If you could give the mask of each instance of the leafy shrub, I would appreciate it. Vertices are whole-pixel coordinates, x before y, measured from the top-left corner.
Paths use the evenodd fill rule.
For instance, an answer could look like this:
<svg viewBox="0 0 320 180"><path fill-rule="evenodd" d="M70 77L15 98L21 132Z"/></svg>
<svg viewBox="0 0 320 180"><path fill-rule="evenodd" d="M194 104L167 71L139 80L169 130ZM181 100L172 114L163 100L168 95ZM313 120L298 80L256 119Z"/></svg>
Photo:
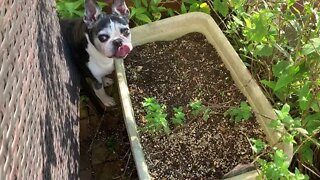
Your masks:
<svg viewBox="0 0 320 180"><path fill-rule="evenodd" d="M273 121L269 126L279 131L283 126L287 133L283 133L281 140L285 142L294 144L299 161L309 168L314 170L312 145L320 148L320 142L314 137L319 134L320 118L320 40L319 36L320 24L319 18L314 18L320 15L320 11L316 11L316 1L302 1L303 5L297 8L295 0L283 1L278 0L274 1L259 1L233 0L213 0L211 4L215 11L221 15L222 22L226 22L224 31L239 54L252 73L258 79L273 105L278 118ZM281 172L274 168L270 168L263 171L267 177L272 179L271 170L276 174ZM289 168L286 165L281 168ZM291 179L291 175L287 177ZM274 156L274 159L279 156Z"/></svg>
<svg viewBox="0 0 320 180"><path fill-rule="evenodd" d="M234 120L236 123L241 121L243 120L247 120L251 117L252 117L251 107L245 102L241 102L239 107L232 107L227 110L224 114L225 116L230 115L232 120Z"/></svg>
<svg viewBox="0 0 320 180"><path fill-rule="evenodd" d="M57 0L57 11L60 17L67 18L78 17L82 17L84 14L84 0ZM97 2L100 8L102 8L108 5L101 0Z"/></svg>
<svg viewBox="0 0 320 180"><path fill-rule="evenodd" d="M191 106L192 111L192 115L199 117L202 117L203 120L206 121L209 119L211 111L211 109L203 105L201 101L199 100L194 100L189 103L190 108Z"/></svg>
<svg viewBox="0 0 320 180"><path fill-rule="evenodd" d="M271 157L272 160L268 162L268 161L261 159L258 160L258 162L261 166L261 170L262 172L259 177L258 179L266 179L264 178L271 179L284 179L303 180L309 180L308 176L306 176L300 173L298 169L295 169L295 173L291 173L288 169L290 164L289 165L288 156L281 150L275 150L275 152Z"/></svg>
<svg viewBox="0 0 320 180"><path fill-rule="evenodd" d="M167 135L168 134L170 133L170 129L168 123L166 119L167 114L165 112L165 106L158 103L155 98L151 97L152 98L145 98L143 103L142 104L146 111L147 115L145 116L146 120L146 124L145 128L147 131L156 132L160 132L164 131Z"/></svg>
<svg viewBox="0 0 320 180"><path fill-rule="evenodd" d="M190 12L203 12L209 14L211 13L211 10L208 4L203 0L185 0L179 1L176 3L180 2L182 7L178 10L174 10L170 8L165 7L164 4L167 1L157 0L133 0L134 4L131 8L130 6L131 12L131 18L133 22L137 25L139 25L148 23L159 20L160 19L169 16L173 16L178 14L182 14Z"/></svg>
<svg viewBox="0 0 320 180"><path fill-rule="evenodd" d="M171 118L173 119L171 119L173 124L177 126L182 125L185 121L185 115L183 111L183 108L180 106L181 107L173 108L174 112L174 117Z"/></svg>

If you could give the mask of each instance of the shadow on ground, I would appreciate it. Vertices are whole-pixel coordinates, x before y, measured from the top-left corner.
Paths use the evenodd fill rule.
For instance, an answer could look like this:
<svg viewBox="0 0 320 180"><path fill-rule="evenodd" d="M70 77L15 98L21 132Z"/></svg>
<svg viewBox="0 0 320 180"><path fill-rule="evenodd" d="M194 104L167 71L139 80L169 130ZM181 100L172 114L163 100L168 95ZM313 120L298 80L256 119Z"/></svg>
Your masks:
<svg viewBox="0 0 320 180"><path fill-rule="evenodd" d="M119 105L113 108L108 110L102 114L98 113L90 100L84 95L81 96L80 123L80 180L91 180L96 179L100 180L125 179L127 180L132 179L138 179L135 167L125 126L123 119L121 108Z"/></svg>

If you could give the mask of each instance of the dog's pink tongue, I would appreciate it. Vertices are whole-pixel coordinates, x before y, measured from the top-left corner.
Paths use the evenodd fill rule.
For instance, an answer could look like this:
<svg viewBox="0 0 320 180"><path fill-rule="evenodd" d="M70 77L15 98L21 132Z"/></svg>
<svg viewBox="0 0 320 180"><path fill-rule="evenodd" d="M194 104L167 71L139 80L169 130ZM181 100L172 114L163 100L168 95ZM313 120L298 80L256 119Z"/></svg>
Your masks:
<svg viewBox="0 0 320 180"><path fill-rule="evenodd" d="M119 47L115 55L117 56L115 57L125 57L130 51L130 47L127 45L121 45L123 46Z"/></svg>

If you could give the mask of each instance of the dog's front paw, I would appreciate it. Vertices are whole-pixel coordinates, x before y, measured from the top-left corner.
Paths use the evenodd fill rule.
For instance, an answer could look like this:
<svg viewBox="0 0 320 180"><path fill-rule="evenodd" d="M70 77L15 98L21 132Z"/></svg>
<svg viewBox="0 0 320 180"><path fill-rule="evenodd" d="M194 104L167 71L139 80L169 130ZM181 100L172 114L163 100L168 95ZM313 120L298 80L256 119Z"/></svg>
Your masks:
<svg viewBox="0 0 320 180"><path fill-rule="evenodd" d="M105 96L105 97L99 99L103 102L102 103L107 107L114 106L116 105L114 98L113 98L109 96Z"/></svg>
<svg viewBox="0 0 320 180"><path fill-rule="evenodd" d="M114 83L112 79L107 77L103 77L102 79L103 83L103 86L106 87L112 85Z"/></svg>
<svg viewBox="0 0 320 180"><path fill-rule="evenodd" d="M116 105L116 104L113 98L107 95L106 92L105 92L103 87L97 88L96 89L93 85L93 89L96 95L105 106L107 107Z"/></svg>

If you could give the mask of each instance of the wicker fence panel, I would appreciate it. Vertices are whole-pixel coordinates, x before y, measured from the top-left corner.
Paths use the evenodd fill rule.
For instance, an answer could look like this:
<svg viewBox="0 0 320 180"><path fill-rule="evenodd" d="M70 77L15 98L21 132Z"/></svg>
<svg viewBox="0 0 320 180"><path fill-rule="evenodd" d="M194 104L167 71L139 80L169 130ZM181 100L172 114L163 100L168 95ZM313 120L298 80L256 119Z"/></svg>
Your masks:
<svg viewBox="0 0 320 180"><path fill-rule="evenodd" d="M60 29L56 12L54 0L0 0L0 180L9 179L55 179L77 179L79 167L78 113L79 93L79 84L72 66L66 61L60 35Z"/></svg>

